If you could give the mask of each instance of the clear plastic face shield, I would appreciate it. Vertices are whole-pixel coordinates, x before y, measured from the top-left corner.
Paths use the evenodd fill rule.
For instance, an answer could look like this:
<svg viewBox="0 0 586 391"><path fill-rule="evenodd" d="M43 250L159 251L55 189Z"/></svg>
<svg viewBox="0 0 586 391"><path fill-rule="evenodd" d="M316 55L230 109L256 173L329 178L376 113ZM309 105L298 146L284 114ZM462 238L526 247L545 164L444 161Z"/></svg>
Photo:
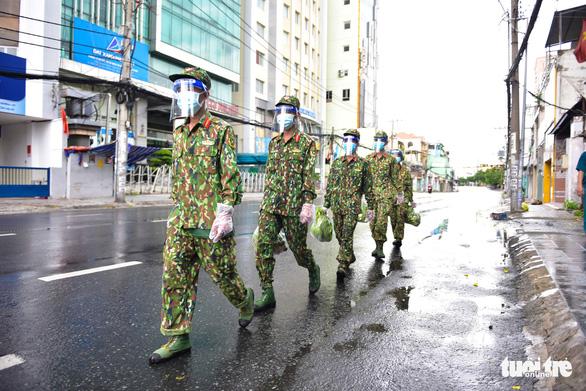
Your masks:
<svg viewBox="0 0 586 391"><path fill-rule="evenodd" d="M298 130L299 128L299 118L297 109L293 106L289 105L280 105L275 108L275 113L273 123L273 129L281 133L285 130L290 130L294 124Z"/></svg>
<svg viewBox="0 0 586 391"><path fill-rule="evenodd" d="M393 150L392 152L391 150L391 155L394 156L398 163L401 163L403 160L403 155L401 151L397 150Z"/></svg>
<svg viewBox="0 0 586 391"><path fill-rule="evenodd" d="M173 96L171 112L171 120L193 116L201 109L200 96L201 95L208 91L204 83L199 80L191 78L182 78L174 81Z"/></svg>
<svg viewBox="0 0 586 391"><path fill-rule="evenodd" d="M345 153L346 156L350 156L354 154L356 151L359 143L359 139L357 137L350 135L345 135L343 138L343 146Z"/></svg>
<svg viewBox="0 0 586 391"><path fill-rule="evenodd" d="M387 138L374 137L374 150L375 152L379 152L383 150L387 142Z"/></svg>

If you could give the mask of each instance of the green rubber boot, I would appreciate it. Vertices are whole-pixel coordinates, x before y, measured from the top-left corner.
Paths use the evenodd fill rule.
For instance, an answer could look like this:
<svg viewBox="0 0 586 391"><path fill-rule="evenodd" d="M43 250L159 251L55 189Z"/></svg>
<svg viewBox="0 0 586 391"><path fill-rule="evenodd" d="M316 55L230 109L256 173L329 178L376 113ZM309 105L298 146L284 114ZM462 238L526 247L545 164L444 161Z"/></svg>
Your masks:
<svg viewBox="0 0 586 391"><path fill-rule="evenodd" d="M269 288L264 289L260 299L254 302L254 312L260 312L272 308L276 308L276 299L275 299L273 287L269 287Z"/></svg>
<svg viewBox="0 0 586 391"><path fill-rule="evenodd" d="M252 319L254 315L254 293L252 289L248 287L247 291L248 291L246 298L246 302L244 306L240 309L239 320L239 325L244 328L248 326Z"/></svg>
<svg viewBox="0 0 586 391"><path fill-rule="evenodd" d="M345 267L341 265L339 265L336 274L337 274L337 278L338 280L342 280L346 278L347 275L349 270L348 267Z"/></svg>
<svg viewBox="0 0 586 391"><path fill-rule="evenodd" d="M171 337L168 342L159 349L152 353L148 360L152 364L158 364L167 361L172 358L184 353L188 352L191 348L191 344L189 334L184 334L180 335L176 335Z"/></svg>
<svg viewBox="0 0 586 391"><path fill-rule="evenodd" d="M384 258L383 246L384 242L378 241L376 241L376 249L372 252L372 256L376 258Z"/></svg>
<svg viewBox="0 0 586 391"><path fill-rule="evenodd" d="M316 262L314 268L309 270L309 292L313 294L314 293L316 293L319 289L321 284L320 277L320 269Z"/></svg>

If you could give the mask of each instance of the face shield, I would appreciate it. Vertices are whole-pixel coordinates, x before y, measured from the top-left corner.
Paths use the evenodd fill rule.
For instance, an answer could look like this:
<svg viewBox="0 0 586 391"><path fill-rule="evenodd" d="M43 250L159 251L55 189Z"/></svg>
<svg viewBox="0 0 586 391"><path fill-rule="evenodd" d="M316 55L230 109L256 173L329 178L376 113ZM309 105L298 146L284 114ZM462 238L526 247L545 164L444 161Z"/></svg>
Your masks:
<svg viewBox="0 0 586 391"><path fill-rule="evenodd" d="M359 143L359 139L357 137L350 135L345 135L343 138L343 145L346 157L347 156L353 155L356 151Z"/></svg>
<svg viewBox="0 0 586 391"><path fill-rule="evenodd" d="M273 129L277 130L281 133L285 130L291 129L294 124L298 130L299 128L299 123L298 113L297 109L293 106L289 105L280 105L275 108L275 113L273 123Z"/></svg>
<svg viewBox="0 0 586 391"><path fill-rule="evenodd" d="M394 156L398 163L401 163L403 160L403 155L401 151L399 150L393 150L392 152L391 150L391 155Z"/></svg>
<svg viewBox="0 0 586 391"><path fill-rule="evenodd" d="M382 151L385 146L385 145L387 142L387 138L383 138L375 137L374 140L374 150L375 152L379 152Z"/></svg>
<svg viewBox="0 0 586 391"><path fill-rule="evenodd" d="M201 109L202 105L199 101L200 95L207 92L207 87L199 80L191 78L182 78L174 81L173 96L171 112L171 120L193 116Z"/></svg>

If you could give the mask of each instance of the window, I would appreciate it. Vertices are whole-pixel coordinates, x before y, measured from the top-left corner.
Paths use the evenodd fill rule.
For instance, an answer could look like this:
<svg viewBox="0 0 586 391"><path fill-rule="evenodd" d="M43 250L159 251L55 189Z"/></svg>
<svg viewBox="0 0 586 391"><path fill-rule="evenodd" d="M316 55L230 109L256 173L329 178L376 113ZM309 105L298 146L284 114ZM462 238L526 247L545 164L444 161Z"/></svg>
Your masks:
<svg viewBox="0 0 586 391"><path fill-rule="evenodd" d="M256 64L261 65L259 66L264 66L264 54L258 51L256 53Z"/></svg>
<svg viewBox="0 0 586 391"><path fill-rule="evenodd" d="M283 58L283 68L286 73L288 70L288 64L289 60L287 58Z"/></svg>
<svg viewBox="0 0 586 391"><path fill-rule="evenodd" d="M265 26L257 22L257 33L260 37L264 38Z"/></svg>
<svg viewBox="0 0 586 391"><path fill-rule="evenodd" d="M408 142L408 148L412 148L413 146L413 142Z"/></svg>
<svg viewBox="0 0 586 391"><path fill-rule="evenodd" d="M298 75L299 73L299 64L297 63L295 63L294 67L295 75Z"/></svg>
<svg viewBox="0 0 586 391"><path fill-rule="evenodd" d="M300 13L296 11L295 14L295 23L298 24L299 24L300 17Z"/></svg>
<svg viewBox="0 0 586 391"><path fill-rule="evenodd" d="M284 44L290 45L289 44L289 33L287 31L283 31L283 36Z"/></svg>
<svg viewBox="0 0 586 391"><path fill-rule="evenodd" d="M307 55L308 55L308 45L306 42L304 45L304 54Z"/></svg>
<svg viewBox="0 0 586 391"><path fill-rule="evenodd" d="M344 5L349 5L350 4L350 0L344 0Z"/></svg>
<svg viewBox="0 0 586 391"><path fill-rule="evenodd" d="M298 37L295 37L295 49L298 50L299 50L299 47L300 41Z"/></svg>
<svg viewBox="0 0 586 391"><path fill-rule="evenodd" d="M347 101L350 100L350 89L343 89L343 101Z"/></svg>
<svg viewBox="0 0 586 391"><path fill-rule="evenodd" d="M315 99L312 95L311 100L311 110L315 110Z"/></svg>
<svg viewBox="0 0 586 391"><path fill-rule="evenodd" d="M309 31L309 19L307 18L305 18L305 30L308 31Z"/></svg>
<svg viewBox="0 0 586 391"><path fill-rule="evenodd" d="M315 36L316 30L315 25L312 25L312 35Z"/></svg>
<svg viewBox="0 0 586 391"><path fill-rule="evenodd" d="M264 10L265 2L265 0L257 0L257 4L258 8L262 9L263 10Z"/></svg>
<svg viewBox="0 0 586 391"><path fill-rule="evenodd" d="M326 91L326 102L332 102L332 91L330 90L331 91Z"/></svg>
<svg viewBox="0 0 586 391"><path fill-rule="evenodd" d="M315 49L312 49L312 60L315 61Z"/></svg>
<svg viewBox="0 0 586 391"><path fill-rule="evenodd" d="M343 47L343 51L345 52L349 52L350 48L349 45L344 45Z"/></svg>
<svg viewBox="0 0 586 391"><path fill-rule="evenodd" d="M282 94L283 96L288 95L288 86L284 85L282 87Z"/></svg>
<svg viewBox="0 0 586 391"><path fill-rule="evenodd" d="M307 106L307 100L308 96L307 93L304 93L303 96L303 105L306 106Z"/></svg>
<svg viewBox="0 0 586 391"><path fill-rule="evenodd" d="M308 76L308 68L304 68L304 79L307 80Z"/></svg>
<svg viewBox="0 0 586 391"><path fill-rule="evenodd" d="M298 97L299 93L299 90L298 89L294 89L294 96L297 97Z"/></svg>
<svg viewBox="0 0 586 391"><path fill-rule="evenodd" d="M285 18L289 18L289 6L285 4L283 8L283 17Z"/></svg>
<svg viewBox="0 0 586 391"><path fill-rule="evenodd" d="M350 21L345 21L344 24L344 29L350 29L351 23Z"/></svg>
<svg viewBox="0 0 586 391"><path fill-rule="evenodd" d="M263 94L264 92L264 82L258 79L256 79L256 92L260 94Z"/></svg>

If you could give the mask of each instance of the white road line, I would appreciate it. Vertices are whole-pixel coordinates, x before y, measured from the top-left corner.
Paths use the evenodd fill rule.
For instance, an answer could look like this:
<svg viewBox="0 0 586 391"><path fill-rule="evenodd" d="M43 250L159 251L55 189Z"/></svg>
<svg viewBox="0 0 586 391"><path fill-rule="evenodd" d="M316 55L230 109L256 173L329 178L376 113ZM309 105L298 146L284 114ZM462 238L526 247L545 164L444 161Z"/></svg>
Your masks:
<svg viewBox="0 0 586 391"><path fill-rule="evenodd" d="M0 234L0 237L7 236L14 236L17 234L15 233L9 233L7 234Z"/></svg>
<svg viewBox="0 0 586 391"><path fill-rule="evenodd" d="M254 211L250 213L254 214L258 214L261 212L259 211Z"/></svg>
<svg viewBox="0 0 586 391"><path fill-rule="evenodd" d="M14 354L8 354L10 355L1 356L0 359L0 370L2 370L21 364L25 362L25 360L18 356Z"/></svg>
<svg viewBox="0 0 586 391"><path fill-rule="evenodd" d="M150 220L150 222L157 223L162 222L166 222L169 220L167 219L163 219L159 220Z"/></svg>
<svg viewBox="0 0 586 391"><path fill-rule="evenodd" d="M38 278L40 280L47 282L62 279L80 276L83 275L91 274L104 271L112 270L120 268L142 264L142 262L134 261L130 261L132 262L128 262L106 266L89 269L74 272L58 274L46 277Z"/></svg>

